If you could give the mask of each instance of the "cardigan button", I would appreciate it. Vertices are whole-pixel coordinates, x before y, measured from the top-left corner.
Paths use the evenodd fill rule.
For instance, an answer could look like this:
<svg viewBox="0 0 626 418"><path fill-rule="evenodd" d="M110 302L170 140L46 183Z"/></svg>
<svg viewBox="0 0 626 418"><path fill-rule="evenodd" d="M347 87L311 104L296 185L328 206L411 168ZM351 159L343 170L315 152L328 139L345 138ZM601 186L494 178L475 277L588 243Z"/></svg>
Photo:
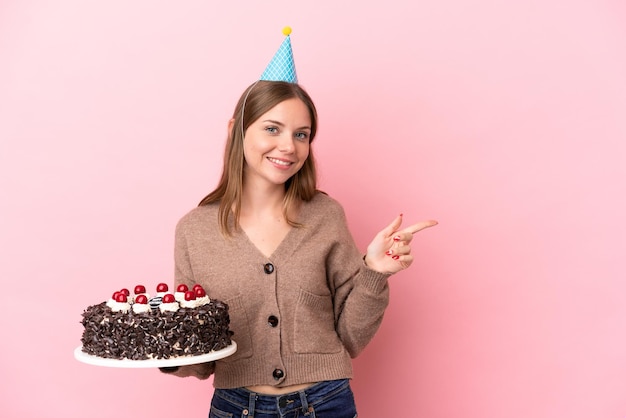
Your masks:
<svg viewBox="0 0 626 418"><path fill-rule="evenodd" d="M268 323L271 327L275 327L277 326L279 321L277 317L273 315L272 315L268 317Z"/></svg>
<svg viewBox="0 0 626 418"><path fill-rule="evenodd" d="M273 273L275 269L273 265L274 264L268 263L264 265L264 272L267 274L271 274Z"/></svg>
<svg viewBox="0 0 626 418"><path fill-rule="evenodd" d="M273 372L273 376L275 380L279 380L284 377L284 371L280 369L275 369Z"/></svg>

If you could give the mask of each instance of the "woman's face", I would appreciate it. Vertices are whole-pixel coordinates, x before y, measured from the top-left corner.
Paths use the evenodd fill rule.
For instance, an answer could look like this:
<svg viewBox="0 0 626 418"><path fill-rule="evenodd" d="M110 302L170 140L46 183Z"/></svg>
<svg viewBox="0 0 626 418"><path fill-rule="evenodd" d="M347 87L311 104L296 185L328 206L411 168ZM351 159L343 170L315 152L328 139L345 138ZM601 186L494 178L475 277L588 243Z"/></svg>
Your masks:
<svg viewBox="0 0 626 418"><path fill-rule="evenodd" d="M291 177L299 171L309 155L311 126L311 120L307 106L299 99L294 98L283 101L272 108L250 125L246 131L244 141L244 156L245 160L244 177L246 184L259 184L282 185Z"/></svg>

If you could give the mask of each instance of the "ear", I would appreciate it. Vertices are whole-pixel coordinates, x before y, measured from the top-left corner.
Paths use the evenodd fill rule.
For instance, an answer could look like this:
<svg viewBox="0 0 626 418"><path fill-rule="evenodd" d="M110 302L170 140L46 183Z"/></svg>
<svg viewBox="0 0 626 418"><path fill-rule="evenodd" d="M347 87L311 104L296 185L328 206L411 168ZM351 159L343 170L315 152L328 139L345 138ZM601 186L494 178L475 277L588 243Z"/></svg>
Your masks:
<svg viewBox="0 0 626 418"><path fill-rule="evenodd" d="M233 128L235 121L235 119L233 118L229 120L228 125L228 130L227 134L229 138L232 136L233 132Z"/></svg>

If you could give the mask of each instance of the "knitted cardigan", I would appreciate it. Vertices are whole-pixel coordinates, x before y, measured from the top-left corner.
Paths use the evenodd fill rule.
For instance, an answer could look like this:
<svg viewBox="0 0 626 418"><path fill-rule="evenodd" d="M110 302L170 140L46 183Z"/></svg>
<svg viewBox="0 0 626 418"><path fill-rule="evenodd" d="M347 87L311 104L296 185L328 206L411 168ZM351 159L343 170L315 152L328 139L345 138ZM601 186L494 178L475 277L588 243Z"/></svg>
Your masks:
<svg viewBox="0 0 626 418"><path fill-rule="evenodd" d="M238 347L232 356L214 362L182 367L175 375L207 378L214 372L214 387L219 388L232 388L256 385L284 386L352 377L351 357L356 357L374 336L382 320L389 297L387 280L389 275L376 272L365 265L349 231L343 209L335 200L322 193L318 193L311 201L303 203L297 221L304 226L291 229L272 255L268 257L263 255L240 228L234 229L233 237L225 237L220 233L218 221L218 203L197 207L182 218L176 226L175 255L175 281L192 287L196 282L202 285L210 297L228 303L233 335Z"/></svg>

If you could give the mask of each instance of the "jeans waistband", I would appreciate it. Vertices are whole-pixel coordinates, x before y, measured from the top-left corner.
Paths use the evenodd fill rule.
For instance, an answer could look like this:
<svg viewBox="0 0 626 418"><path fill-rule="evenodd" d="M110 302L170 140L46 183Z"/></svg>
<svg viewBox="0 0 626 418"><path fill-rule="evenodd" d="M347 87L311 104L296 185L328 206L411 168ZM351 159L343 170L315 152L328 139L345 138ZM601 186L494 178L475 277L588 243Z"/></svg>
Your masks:
<svg viewBox="0 0 626 418"><path fill-rule="evenodd" d="M225 400L238 405L251 411L266 413L279 412L283 414L296 409L302 409L304 413L310 408L330 397L335 393L345 389L349 384L349 379L339 379L341 380L326 381L317 383L303 390L280 395L273 395L261 394L250 391L244 388L228 389L216 389L214 395L220 397Z"/></svg>

